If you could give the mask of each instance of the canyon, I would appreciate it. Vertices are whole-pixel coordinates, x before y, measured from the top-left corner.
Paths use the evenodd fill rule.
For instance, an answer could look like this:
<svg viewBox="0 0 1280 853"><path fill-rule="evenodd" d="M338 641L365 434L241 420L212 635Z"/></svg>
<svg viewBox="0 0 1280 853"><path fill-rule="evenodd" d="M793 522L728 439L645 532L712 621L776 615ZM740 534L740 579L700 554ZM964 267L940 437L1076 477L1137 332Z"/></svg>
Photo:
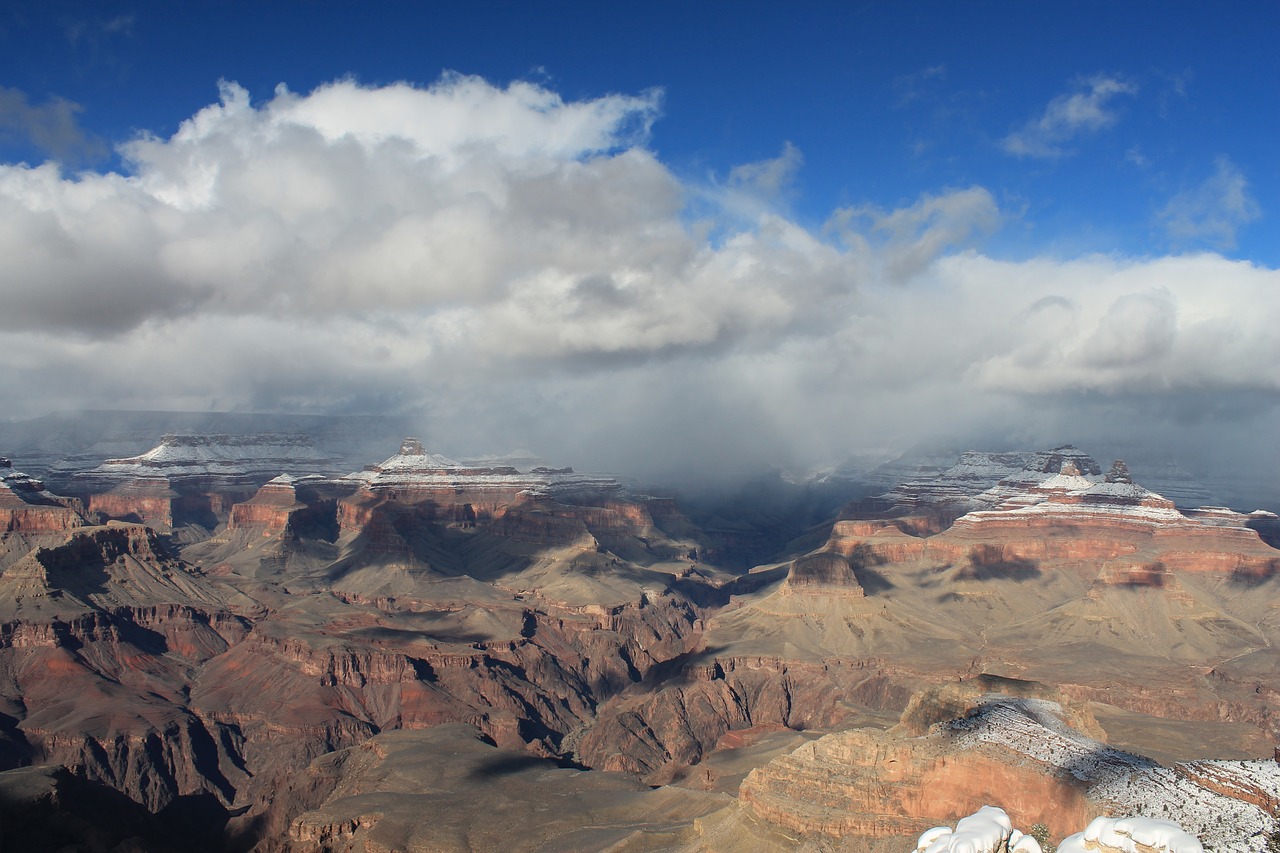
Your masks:
<svg viewBox="0 0 1280 853"><path fill-rule="evenodd" d="M183 849L184 831L212 850L624 849L908 849L923 830L997 804L1021 824L1044 823L1061 837L1102 816L1125 813L1227 814L1254 839L1277 829L1280 723L1280 554L1274 513L1182 505L1140 485L1122 461L1104 467L1079 448L969 453L871 474L838 513L774 546L781 528L722 523L727 510L690 514L674 496L528 457L453 460L407 438L391 456L355 471L303 433L168 434L153 449L84 466L48 459L41 480L0 459L0 788L30 813L26 836L110 851L130 837L148 849ZM1223 850L1246 850L1208 817L1186 827Z"/></svg>

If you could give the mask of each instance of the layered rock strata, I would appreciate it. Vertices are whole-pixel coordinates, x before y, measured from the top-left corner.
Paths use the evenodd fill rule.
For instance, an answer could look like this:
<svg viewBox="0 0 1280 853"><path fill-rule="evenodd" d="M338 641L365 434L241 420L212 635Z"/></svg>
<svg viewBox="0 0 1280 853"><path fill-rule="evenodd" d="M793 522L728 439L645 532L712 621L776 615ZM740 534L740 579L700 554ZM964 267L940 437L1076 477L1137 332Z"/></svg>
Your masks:
<svg viewBox="0 0 1280 853"><path fill-rule="evenodd" d="M1057 838L1103 814L1177 815L1182 827L1217 850L1244 853L1277 825L1273 817L1251 801L1258 791L1273 789L1275 773L1263 763L1233 762L1230 785L1200 786L1179 766L1169 769L1140 756L1115 750L1063 724L1061 706L1043 700L990 696L962 718L934 725L924 737L909 737L897 732L855 730L824 736L752 772L742 784L739 804L757 820L810 837L910 837L997 802L1017 826L1046 825Z"/></svg>
<svg viewBox="0 0 1280 853"><path fill-rule="evenodd" d="M11 460L0 456L0 535L17 532L26 533L42 533L63 531L85 524L82 505L77 499L58 496L47 490L41 482L23 473L14 470Z"/></svg>
<svg viewBox="0 0 1280 853"><path fill-rule="evenodd" d="M78 472L65 481L68 491L86 500L90 511L102 519L131 520L167 528L177 523L195 523L211 530L226 520L232 504L250 499L260 486L280 474L302 475L332 471L336 460L316 449L310 438L302 435L267 434L263 435L166 435L158 446L140 456L108 460L90 471Z"/></svg>

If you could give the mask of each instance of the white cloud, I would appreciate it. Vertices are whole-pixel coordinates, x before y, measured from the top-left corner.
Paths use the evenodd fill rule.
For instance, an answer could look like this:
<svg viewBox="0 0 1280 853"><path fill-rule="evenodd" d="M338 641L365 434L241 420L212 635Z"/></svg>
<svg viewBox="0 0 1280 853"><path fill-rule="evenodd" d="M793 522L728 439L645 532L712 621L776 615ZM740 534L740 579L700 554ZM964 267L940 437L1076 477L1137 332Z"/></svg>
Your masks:
<svg viewBox="0 0 1280 853"><path fill-rule="evenodd" d="M1112 106L1114 99L1121 95L1135 95L1138 90L1136 85L1118 78L1098 75L1083 81L1079 86L1080 91L1059 95L1053 98L1039 117L1028 120L1022 127L1012 132L1000 142L1006 153L1021 157L1052 158L1063 156L1071 152L1066 146L1078 137L1096 132L1117 122L1118 114Z"/></svg>
<svg viewBox="0 0 1280 853"><path fill-rule="evenodd" d="M453 75L426 89L400 85L371 89L343 80L303 96L282 89L259 105L233 84L168 139L140 138L125 147L133 173L66 176L57 166L0 166L0 344L7 355L0 392L9 417L77 407L204 408L215 398L228 408L267 410L424 409L441 450L486 451L524 443L569 462L679 468L821 458L863 443L906 443L935 429L1050 421L1066 398L1191 400L1198 395L1279 395L1280 273L1208 254L1163 258L1000 261L976 253L974 243L1000 226L1001 212L990 191L978 186L922 196L896 210L854 206L835 213L825 233L813 234L767 202L801 161L797 150L735 171L727 187L694 187L678 180L644 144L660 105L657 93L571 102L529 83L501 87ZM708 205L715 239L686 222L690 198Z"/></svg>
<svg viewBox="0 0 1280 853"><path fill-rule="evenodd" d="M1075 392L1118 394L1181 394L1208 390L1280 393L1280 379L1273 367L1280 354L1280 344L1270 330L1280 321L1279 272L1209 254L1129 262L1100 257L1066 262L1043 260L1012 264L973 256L952 257L940 263L940 271L976 310L957 317L987 342L975 350L966 366L966 381L976 388L1035 395Z"/></svg>
<svg viewBox="0 0 1280 853"><path fill-rule="evenodd" d="M1175 195L1159 213L1158 218L1174 243L1182 245L1202 243L1220 249L1235 248L1237 229L1261 217L1261 209L1250 193L1246 178L1228 157L1223 156L1216 159L1214 173L1198 186Z"/></svg>

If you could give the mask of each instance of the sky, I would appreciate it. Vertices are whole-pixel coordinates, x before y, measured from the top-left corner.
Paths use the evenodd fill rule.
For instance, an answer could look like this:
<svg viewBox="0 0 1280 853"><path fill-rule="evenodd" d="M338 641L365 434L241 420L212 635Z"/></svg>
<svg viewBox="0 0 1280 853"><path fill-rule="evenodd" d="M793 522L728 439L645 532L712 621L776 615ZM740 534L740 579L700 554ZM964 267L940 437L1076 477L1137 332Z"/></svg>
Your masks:
<svg viewBox="0 0 1280 853"><path fill-rule="evenodd" d="M0 16L0 418L84 408L412 414L437 453L484 453L529 446L558 463L704 476L774 465L799 469L863 452L887 454L926 440L1031 447L1063 442L1160 446L1280 472L1274 436L1280 423L1280 159L1273 153L1280 134L1280 4L1261 2L516 3L4 3Z"/></svg>

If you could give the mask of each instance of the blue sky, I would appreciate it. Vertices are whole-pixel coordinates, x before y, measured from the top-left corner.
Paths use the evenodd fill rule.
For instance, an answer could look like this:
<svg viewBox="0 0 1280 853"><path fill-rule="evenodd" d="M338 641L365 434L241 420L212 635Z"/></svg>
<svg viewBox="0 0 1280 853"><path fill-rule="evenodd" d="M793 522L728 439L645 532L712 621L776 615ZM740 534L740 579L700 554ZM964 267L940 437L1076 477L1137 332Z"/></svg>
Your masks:
<svg viewBox="0 0 1280 853"><path fill-rule="evenodd" d="M534 442L584 452L626 439L670 455L675 431L699 459L764 456L803 463L862 447L899 446L946 429L1031 442L1094 433L1181 430L1187 442L1275 422L1280 376L1276 369L1280 106L1280 5L1273 3L523 3L191 3L14 3L0 8L0 245L18 258L0 278L10 309L0 328L16 368L1 382L13 417L78 404L189 408L419 411L442 441ZM691 435L680 414L709 399L716 413ZM218 340L233 351L210 366L200 348Z"/></svg>
<svg viewBox="0 0 1280 853"><path fill-rule="evenodd" d="M662 113L649 143L671 169L694 180L724 178L734 165L777 156L788 141L804 156L787 201L802 220L819 225L838 205L898 206L925 192L980 183L1018 215L992 246L1003 253L1117 251L1142 255L1207 247L1276 266L1280 248L1263 214L1280 194L1280 169L1272 141L1280 136L1279 6L1273 3L800 3L660 3L642 7L587 3L199 3L19 4L0 17L3 82L38 108L59 97L79 105L78 125L101 146L94 151L47 152L10 125L1 152L7 160L38 160L57 152L77 165L120 168L110 149L140 130L166 135L214 96L218 79L237 81L256 99L267 99L279 82L300 93L346 75L372 86L401 80L428 85L449 69L499 82L537 80L570 100L662 88ZM1104 125L1067 125L1039 150L1013 155L1004 141L1043 116L1054 99L1083 93L1099 77L1122 83L1123 90L1100 101ZM1162 214L1173 200L1206 185L1225 163L1254 203L1226 226L1174 229Z"/></svg>

